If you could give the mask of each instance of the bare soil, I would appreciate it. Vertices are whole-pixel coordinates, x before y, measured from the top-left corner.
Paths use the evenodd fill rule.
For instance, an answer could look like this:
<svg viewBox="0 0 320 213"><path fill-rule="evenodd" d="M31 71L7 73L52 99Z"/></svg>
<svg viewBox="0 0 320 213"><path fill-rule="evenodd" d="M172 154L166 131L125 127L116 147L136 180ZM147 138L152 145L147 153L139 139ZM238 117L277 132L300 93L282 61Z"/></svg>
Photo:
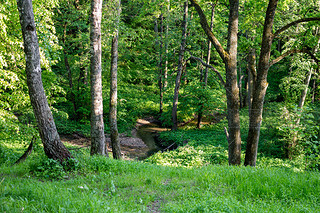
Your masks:
<svg viewBox="0 0 320 213"><path fill-rule="evenodd" d="M154 120L151 118L147 119L138 119L136 127L131 132L131 137L123 133L119 135L120 146L122 155L124 159L129 160L135 160L142 159L147 157L150 149L141 138L139 138L137 133L139 128L143 126L150 126L150 128L156 128L155 131L161 131L161 129L155 127ZM80 148L90 148L90 139L82 135L75 133L71 135L60 135L62 142L68 143L79 147ZM112 154L112 150L110 145L111 141L109 135L106 135L106 142L108 149L109 154Z"/></svg>

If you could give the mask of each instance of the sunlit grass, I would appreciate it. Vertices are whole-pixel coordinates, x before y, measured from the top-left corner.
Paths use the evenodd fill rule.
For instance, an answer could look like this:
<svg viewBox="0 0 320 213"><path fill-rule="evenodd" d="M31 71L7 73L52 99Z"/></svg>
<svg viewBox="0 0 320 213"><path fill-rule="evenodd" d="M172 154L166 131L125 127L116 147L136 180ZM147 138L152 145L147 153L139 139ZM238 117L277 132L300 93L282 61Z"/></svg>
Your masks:
<svg viewBox="0 0 320 213"><path fill-rule="evenodd" d="M207 166L196 169L175 168L152 165L146 163L118 161L101 157L90 157L85 154L79 159L82 165L81 169L72 174L67 178L60 181L34 178L26 168L30 160L23 165L14 167L10 170L5 167L0 167L0 208L1 212L63 212L149 212L153 210L159 212L301 212L317 212L319 208L320 181L319 173L311 172L296 173L290 170L271 168L264 169L243 167L215 166Z"/></svg>

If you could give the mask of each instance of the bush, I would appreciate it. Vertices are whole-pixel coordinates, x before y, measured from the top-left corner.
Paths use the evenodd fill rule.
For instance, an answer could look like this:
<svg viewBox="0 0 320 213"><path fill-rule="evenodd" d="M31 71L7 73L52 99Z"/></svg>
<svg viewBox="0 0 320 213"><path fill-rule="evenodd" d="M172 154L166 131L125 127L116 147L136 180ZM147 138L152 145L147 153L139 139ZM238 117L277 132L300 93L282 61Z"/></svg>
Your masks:
<svg viewBox="0 0 320 213"><path fill-rule="evenodd" d="M66 174L66 173L62 165L57 161L46 157L42 157L37 161L32 162L30 165L30 172L36 176L37 177L47 179L62 179Z"/></svg>

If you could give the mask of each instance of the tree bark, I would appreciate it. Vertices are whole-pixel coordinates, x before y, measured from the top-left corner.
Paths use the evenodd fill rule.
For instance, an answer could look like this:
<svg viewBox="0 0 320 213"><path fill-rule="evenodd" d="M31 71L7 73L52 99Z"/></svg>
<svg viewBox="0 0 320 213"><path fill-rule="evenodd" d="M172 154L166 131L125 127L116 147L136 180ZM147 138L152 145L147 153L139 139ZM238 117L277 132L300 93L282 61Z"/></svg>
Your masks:
<svg viewBox="0 0 320 213"><path fill-rule="evenodd" d="M240 128L239 105L239 90L237 80L237 43L238 39L237 35L238 31L238 16L239 0L230 0L230 12L229 16L228 37L227 51L230 55L226 59L225 68L226 66L226 85L227 105L228 113L227 117L228 121L228 127L229 139L228 143L229 147L228 149L229 157L229 165L240 165L241 161L241 143Z"/></svg>
<svg viewBox="0 0 320 213"><path fill-rule="evenodd" d="M118 34L119 25L119 21L121 9L121 0L119 0L117 8L118 12L118 17L116 23L117 28L114 36L112 41L111 60L111 66L110 73L111 77L110 86L110 109L109 113L110 133L111 141L113 157L115 159L121 159L121 153L117 124L117 75L118 53L118 40L119 32Z"/></svg>
<svg viewBox="0 0 320 213"><path fill-rule="evenodd" d="M263 33L259 62L258 64L257 77L254 88L253 95L252 103L252 107L249 120L249 130L246 150L245 161L244 165L256 166L256 162L260 130L262 119L263 105L264 99L268 85L267 80L267 76L269 68L269 64L271 48L273 37L272 30L275 12L277 6L278 0L270 0L269 3L266 14Z"/></svg>
<svg viewBox="0 0 320 213"><path fill-rule="evenodd" d="M104 124L103 119L103 109L102 86L102 82L101 75L102 71L101 64L101 27L102 5L102 0L91 0L91 27L90 31L91 59L91 73L90 77L91 83L91 156L96 154L101 155L107 155L105 144Z"/></svg>
<svg viewBox="0 0 320 213"><path fill-rule="evenodd" d="M224 49L213 33L208 25L205 15L196 0L190 0L193 7L194 6L200 18L200 23L203 29L217 51L221 58L225 64L226 72L226 87L225 85L227 100L227 106L228 132L229 136L228 139L229 149L228 147L229 163L231 165L240 165L241 161L241 142L240 129L239 106L239 91L237 79L237 45L238 37L237 39L238 27L238 20L239 0L230 0L229 20L228 29L228 38L227 51Z"/></svg>
<svg viewBox="0 0 320 213"><path fill-rule="evenodd" d="M17 0L17 4L19 12L22 32L24 43L24 50L26 57L26 68L27 82L31 104L38 124L38 129L44 148L45 154L50 158L57 160L61 163L72 157L70 153L61 141L58 133L55 124L51 111L48 104L42 82L41 73L40 56L39 47L32 5L32 0Z"/></svg>
<svg viewBox="0 0 320 213"><path fill-rule="evenodd" d="M182 73L183 67L184 56L186 43L187 33L187 27L188 7L188 2L187 0L184 4L184 12L183 23L182 27L183 27L182 35L182 39L180 49L178 66L176 80L175 85L174 96L172 114L172 121L173 123L172 130L177 130L178 126L177 111L179 94L179 90L180 86Z"/></svg>

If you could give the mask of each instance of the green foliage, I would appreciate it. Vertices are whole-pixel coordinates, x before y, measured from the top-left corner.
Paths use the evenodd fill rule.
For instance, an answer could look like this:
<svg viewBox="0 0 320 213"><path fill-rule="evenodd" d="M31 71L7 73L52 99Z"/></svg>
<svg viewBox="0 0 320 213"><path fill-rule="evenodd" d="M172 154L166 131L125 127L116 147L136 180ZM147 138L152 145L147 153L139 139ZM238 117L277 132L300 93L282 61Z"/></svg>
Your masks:
<svg viewBox="0 0 320 213"><path fill-rule="evenodd" d="M39 160L34 162L31 164L30 165L30 172L34 175L39 178L52 179L62 179L65 174L66 176L66 173L62 165L57 161L43 156L42 158L39 158Z"/></svg>
<svg viewBox="0 0 320 213"><path fill-rule="evenodd" d="M162 152L164 153L159 152L153 155L144 161L156 164L166 166L181 167L192 168L197 167L201 167L208 164L216 164L227 165L228 163L227 151L223 148L218 146L218 147L213 146L209 145L203 146L205 145L195 147L187 145L186 146L182 146L175 150L167 152Z"/></svg>

